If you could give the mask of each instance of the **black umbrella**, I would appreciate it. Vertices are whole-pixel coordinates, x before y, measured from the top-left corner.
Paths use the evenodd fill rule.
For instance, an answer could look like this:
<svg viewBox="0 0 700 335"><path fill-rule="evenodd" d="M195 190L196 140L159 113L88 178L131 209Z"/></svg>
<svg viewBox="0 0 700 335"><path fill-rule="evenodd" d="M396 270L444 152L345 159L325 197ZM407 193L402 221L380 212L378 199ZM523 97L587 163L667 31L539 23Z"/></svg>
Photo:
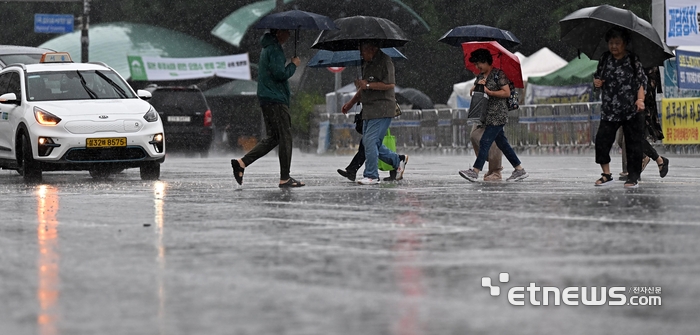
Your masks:
<svg viewBox="0 0 700 335"><path fill-rule="evenodd" d="M405 45L409 40L401 29L394 23L387 19L369 16L353 16L334 20L340 30L326 31L322 31L314 43L311 48L334 51L353 50L358 49L360 43L364 41L373 40L378 42L382 48L397 47Z"/></svg>
<svg viewBox="0 0 700 335"><path fill-rule="evenodd" d="M397 100L401 102L405 101L412 105L414 109L431 109L435 107L432 101L426 94L419 90L414 88L403 88L396 92Z"/></svg>
<svg viewBox="0 0 700 335"><path fill-rule="evenodd" d="M360 51L356 49L357 50L337 51L319 50L309 61L307 64L308 67L316 68L331 67L337 67L360 66L362 62ZM381 51L391 57L395 61L408 59L405 55L395 48L382 48Z"/></svg>
<svg viewBox="0 0 700 335"><path fill-rule="evenodd" d="M469 25L465 26L460 26L450 30L437 41L448 44L452 46L461 47L461 43L467 42L488 41L496 41L508 50L520 45L520 41L514 34L509 31L489 26L481 25Z"/></svg>
<svg viewBox="0 0 700 335"><path fill-rule="evenodd" d="M639 58L644 67L661 66L664 60L673 57L673 53L660 38L657 32L650 23L636 16L633 12L608 5L583 8L572 13L559 21L561 32L561 40L574 46L592 59L598 59L608 48L607 44L604 39L606 32L613 27L620 27L629 30L631 39L627 49L635 53Z"/></svg>
<svg viewBox="0 0 700 335"><path fill-rule="evenodd" d="M299 29L316 30L337 30L338 28L334 22L329 17L309 12L298 10L291 10L282 12L270 14L260 19L254 26L255 28L264 29L295 30L295 57L296 55L296 47L298 39Z"/></svg>

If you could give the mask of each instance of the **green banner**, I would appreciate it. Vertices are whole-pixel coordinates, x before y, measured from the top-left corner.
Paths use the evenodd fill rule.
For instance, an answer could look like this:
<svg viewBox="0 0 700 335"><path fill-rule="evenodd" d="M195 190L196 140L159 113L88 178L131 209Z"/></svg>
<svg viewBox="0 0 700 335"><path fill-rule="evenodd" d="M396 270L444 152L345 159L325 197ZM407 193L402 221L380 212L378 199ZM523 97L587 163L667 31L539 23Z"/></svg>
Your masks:
<svg viewBox="0 0 700 335"><path fill-rule="evenodd" d="M131 75L131 80L138 81L148 81L148 79L146 71L143 60L140 56L127 56L130 71Z"/></svg>

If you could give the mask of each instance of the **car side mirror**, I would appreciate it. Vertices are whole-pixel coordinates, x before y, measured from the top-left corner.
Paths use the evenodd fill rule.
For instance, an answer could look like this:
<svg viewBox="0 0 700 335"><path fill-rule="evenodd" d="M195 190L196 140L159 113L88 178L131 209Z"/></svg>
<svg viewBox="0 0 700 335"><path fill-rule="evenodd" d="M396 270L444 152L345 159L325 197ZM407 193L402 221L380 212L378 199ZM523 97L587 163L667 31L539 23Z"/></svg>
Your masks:
<svg viewBox="0 0 700 335"><path fill-rule="evenodd" d="M151 92L150 92L146 90L137 90L137 96L142 99L144 100L148 100L153 97L152 96Z"/></svg>
<svg viewBox="0 0 700 335"><path fill-rule="evenodd" d="M21 102L17 97L15 93L6 93L1 95L0 96L0 103L5 104L9 104L20 105Z"/></svg>

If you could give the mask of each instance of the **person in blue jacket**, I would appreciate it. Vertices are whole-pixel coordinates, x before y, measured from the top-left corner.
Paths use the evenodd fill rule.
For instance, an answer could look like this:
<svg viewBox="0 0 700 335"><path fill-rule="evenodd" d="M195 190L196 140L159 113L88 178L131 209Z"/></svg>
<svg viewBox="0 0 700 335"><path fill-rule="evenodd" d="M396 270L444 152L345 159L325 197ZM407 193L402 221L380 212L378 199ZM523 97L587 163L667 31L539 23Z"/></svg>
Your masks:
<svg viewBox="0 0 700 335"><path fill-rule="evenodd" d="M280 175L279 188L300 187L306 185L290 176L292 149L291 118L289 110L290 102L290 90L288 79L292 77L300 63L300 59L296 57L292 58L290 63L286 64L286 58L282 46L290 38L290 30L282 30L272 29L261 38L262 49L258 66L258 81L257 94L265 123L267 137L261 141L242 158L231 160L234 177L238 185L242 184L245 168L278 146L280 169Z"/></svg>

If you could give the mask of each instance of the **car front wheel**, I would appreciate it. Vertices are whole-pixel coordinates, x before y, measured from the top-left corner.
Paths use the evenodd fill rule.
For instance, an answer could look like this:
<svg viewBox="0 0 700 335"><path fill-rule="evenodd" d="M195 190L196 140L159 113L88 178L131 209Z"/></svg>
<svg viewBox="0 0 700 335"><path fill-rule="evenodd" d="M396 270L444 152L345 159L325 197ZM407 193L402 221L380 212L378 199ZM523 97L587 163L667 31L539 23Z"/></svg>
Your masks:
<svg viewBox="0 0 700 335"><path fill-rule="evenodd" d="M159 179L160 175L160 163L156 162L145 162L140 168L140 176L142 180L155 180Z"/></svg>
<svg viewBox="0 0 700 335"><path fill-rule="evenodd" d="M26 134L22 134L20 139L22 148L22 151L20 157L21 161L20 168L21 173L25 182L40 182L42 179L42 172L40 162L38 162L33 159L33 155L31 145L29 138Z"/></svg>

